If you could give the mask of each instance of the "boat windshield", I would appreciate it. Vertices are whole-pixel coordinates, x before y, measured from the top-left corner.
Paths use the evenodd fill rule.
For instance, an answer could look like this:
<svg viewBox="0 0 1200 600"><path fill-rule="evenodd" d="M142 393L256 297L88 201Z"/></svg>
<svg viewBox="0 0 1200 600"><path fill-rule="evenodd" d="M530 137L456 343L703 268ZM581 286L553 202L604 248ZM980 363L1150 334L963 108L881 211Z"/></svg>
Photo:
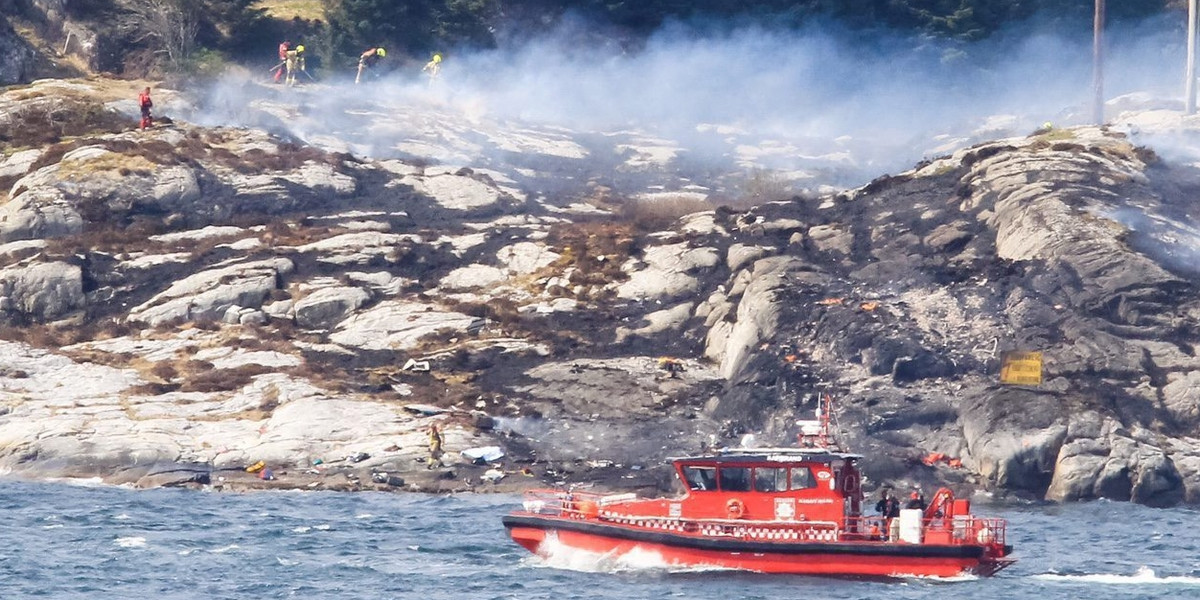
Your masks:
<svg viewBox="0 0 1200 600"><path fill-rule="evenodd" d="M787 490L788 481L787 478L788 468L764 467L757 467L754 471L754 487L756 491L763 492L775 492Z"/></svg>
<svg viewBox="0 0 1200 600"><path fill-rule="evenodd" d="M713 491L717 490L742 492L753 491L769 493L811 489L817 487L816 479L811 469L807 466L775 467L723 467L687 465L682 468L682 474L688 490L703 491Z"/></svg>
<svg viewBox="0 0 1200 600"><path fill-rule="evenodd" d="M722 467L719 471L719 483L721 491L749 491L751 488L750 468L744 467Z"/></svg>
<svg viewBox="0 0 1200 600"><path fill-rule="evenodd" d="M683 467L683 473L687 487L691 490L698 490L703 491L716 490L716 471L715 467L690 466Z"/></svg>
<svg viewBox="0 0 1200 600"><path fill-rule="evenodd" d="M808 489L816 487L816 482L811 470L809 467L793 467L791 471L791 490L799 490Z"/></svg>

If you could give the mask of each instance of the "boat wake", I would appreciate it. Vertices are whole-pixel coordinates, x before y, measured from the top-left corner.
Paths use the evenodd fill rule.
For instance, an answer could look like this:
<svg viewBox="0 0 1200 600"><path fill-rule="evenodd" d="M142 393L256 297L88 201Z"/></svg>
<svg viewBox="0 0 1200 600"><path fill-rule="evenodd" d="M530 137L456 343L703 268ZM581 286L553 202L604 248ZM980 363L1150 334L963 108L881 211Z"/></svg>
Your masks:
<svg viewBox="0 0 1200 600"><path fill-rule="evenodd" d="M1150 568L1142 566L1132 575L1108 574L1066 574L1048 573L1031 576L1035 579L1047 581L1067 583L1096 583L1110 585L1136 585L1159 584L1195 586L1200 586L1200 577L1192 576L1159 576Z"/></svg>
<svg viewBox="0 0 1200 600"><path fill-rule="evenodd" d="M938 576L928 575L900 574L893 576L906 581L910 581L926 583L952 583L976 581L982 578L978 575L968 573L954 576Z"/></svg>
<svg viewBox="0 0 1200 600"><path fill-rule="evenodd" d="M731 570L726 568L715 566L676 565L667 561L660 553L635 547L629 551L621 553L600 553L569 547L550 536L539 546L539 555L525 559L526 563L532 566L562 569L582 572L601 573L657 572L670 573L688 573Z"/></svg>

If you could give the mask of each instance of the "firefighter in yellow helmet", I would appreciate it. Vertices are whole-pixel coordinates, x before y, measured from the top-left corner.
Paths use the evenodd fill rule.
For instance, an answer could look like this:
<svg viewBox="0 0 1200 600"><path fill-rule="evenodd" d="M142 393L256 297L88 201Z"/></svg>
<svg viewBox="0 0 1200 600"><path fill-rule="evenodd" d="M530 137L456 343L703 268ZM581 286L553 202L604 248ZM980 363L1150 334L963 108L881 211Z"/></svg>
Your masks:
<svg viewBox="0 0 1200 600"><path fill-rule="evenodd" d="M438 428L436 424L431 424L429 428L429 459L427 463L427 469L431 469L444 466L442 460L444 453L444 437Z"/></svg>
<svg viewBox="0 0 1200 600"><path fill-rule="evenodd" d="M382 58L386 57L386 50L382 47L372 47L363 52L360 57L355 83L360 83L362 75L365 69L374 68Z"/></svg>
<svg viewBox="0 0 1200 600"><path fill-rule="evenodd" d="M285 81L286 85L291 86L295 84L296 80L296 73L299 71L305 71L305 62L304 55L305 47L302 45L297 45L296 47L287 51L285 57L285 66L287 75Z"/></svg>
<svg viewBox="0 0 1200 600"><path fill-rule="evenodd" d="M422 70L424 72L428 72L429 74L431 84L439 76L442 61L442 57L439 53L435 53L430 61L426 63Z"/></svg>

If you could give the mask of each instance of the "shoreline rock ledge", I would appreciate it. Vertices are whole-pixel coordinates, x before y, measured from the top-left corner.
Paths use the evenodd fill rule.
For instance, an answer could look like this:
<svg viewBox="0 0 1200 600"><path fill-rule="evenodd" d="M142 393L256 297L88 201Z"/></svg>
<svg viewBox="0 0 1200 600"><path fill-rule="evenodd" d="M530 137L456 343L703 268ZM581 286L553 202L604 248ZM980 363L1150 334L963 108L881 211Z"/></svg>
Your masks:
<svg viewBox="0 0 1200 600"><path fill-rule="evenodd" d="M688 181L674 163L627 165L625 144L554 128L481 122L496 153L436 147L437 135L395 139L395 148L424 148L444 161L391 156L381 161L248 128L202 127L181 120L144 132L132 131L127 90L112 82L46 80L0 92L0 130L12 132L0 151L0 471L17 478L90 478L136 486L454 491L513 491L535 486L576 484L639 492L671 488L666 459L716 444L787 443L826 392L837 399L838 425L849 448L866 456L867 486L946 486L999 499L1073 501L1106 498L1158 506L1200 503L1200 379L1195 198L1200 197L1200 169L1164 159L1111 126L1048 129L963 148L852 190L789 197L734 209L718 203L719 183ZM1001 356L1011 350L1043 352L1045 378L1039 387L1002 386L997 379ZM443 466L429 465L428 430L436 423L445 435ZM346 123L370 128L387 114L353 110ZM266 96L246 108L265 117L286 109ZM40 118L57 124L52 136L28 126ZM1183 118L1160 121L1163 130L1188 130ZM163 106L190 100L162 89ZM445 144L461 143L461 132L446 131ZM1131 113L1141 132L1154 123Z"/></svg>

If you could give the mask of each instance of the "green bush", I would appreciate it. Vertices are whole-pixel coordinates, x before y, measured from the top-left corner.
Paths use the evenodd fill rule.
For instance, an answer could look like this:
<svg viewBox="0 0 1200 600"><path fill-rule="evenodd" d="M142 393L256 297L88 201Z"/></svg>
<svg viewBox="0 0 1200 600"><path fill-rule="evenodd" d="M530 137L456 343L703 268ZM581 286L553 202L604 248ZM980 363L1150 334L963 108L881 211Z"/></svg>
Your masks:
<svg viewBox="0 0 1200 600"><path fill-rule="evenodd" d="M332 68L353 66L361 52L373 46L384 46L397 59L405 54L425 56L429 51L462 46L493 46L494 42L491 31L499 16L500 0L322 0L327 24L326 37L321 48Z"/></svg>

